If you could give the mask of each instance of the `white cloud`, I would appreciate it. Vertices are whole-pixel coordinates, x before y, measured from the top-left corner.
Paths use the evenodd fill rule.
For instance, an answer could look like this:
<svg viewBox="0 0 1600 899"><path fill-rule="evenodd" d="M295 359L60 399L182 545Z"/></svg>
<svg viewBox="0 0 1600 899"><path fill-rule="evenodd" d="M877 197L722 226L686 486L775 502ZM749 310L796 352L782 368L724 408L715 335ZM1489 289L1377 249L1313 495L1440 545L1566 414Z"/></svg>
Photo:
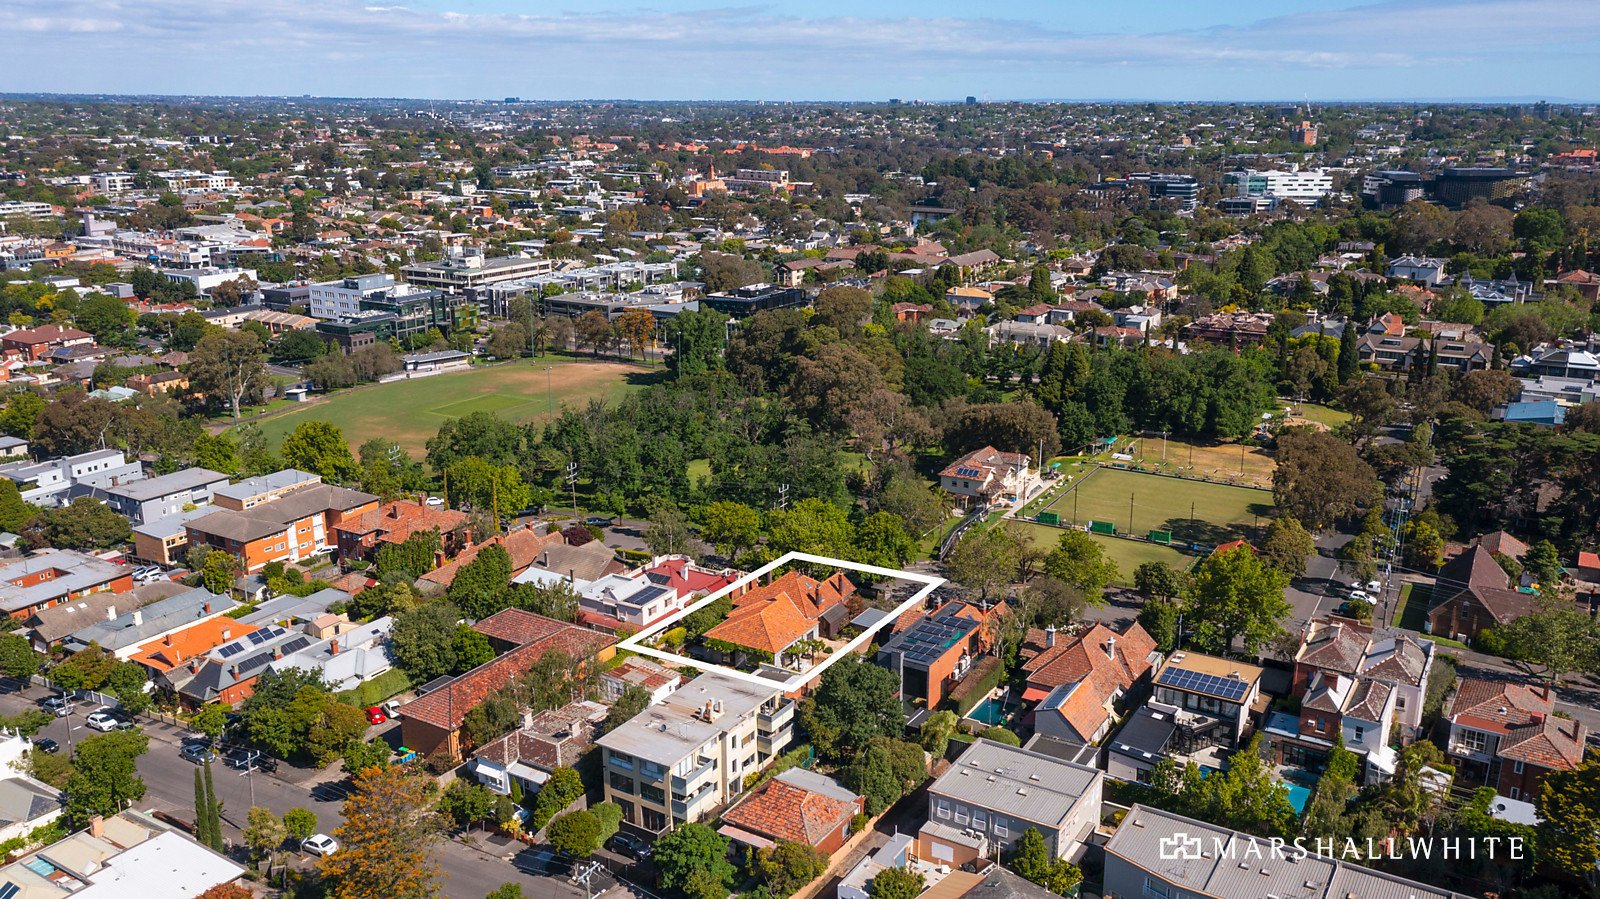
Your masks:
<svg viewBox="0 0 1600 899"><path fill-rule="evenodd" d="M1240 80L1298 95L1297 85L1372 82L1380 74L1406 70L1436 80L1459 73L1460 93L1487 93L1540 69L1527 55L1573 53L1600 43L1600 4L1591 0L1390 0L1352 9L1287 14L1244 25L1130 35L1077 32L999 17L947 18L807 17L762 7L718 7L688 12L653 11L528 14L429 11L346 0L150 0L136 4L57 0L49 15L40 15L36 0L0 0L0 34L24 64L0 68L0 89L418 95L519 93L526 96L743 97L881 96L898 84L986 84L990 92L1010 96L1073 95L1092 85L1095 95L1137 94L1178 75L1190 90ZM1547 90L1569 93L1591 88L1595 56L1579 55L1587 71L1563 73ZM1415 84L1396 83L1384 94L1403 94Z"/></svg>

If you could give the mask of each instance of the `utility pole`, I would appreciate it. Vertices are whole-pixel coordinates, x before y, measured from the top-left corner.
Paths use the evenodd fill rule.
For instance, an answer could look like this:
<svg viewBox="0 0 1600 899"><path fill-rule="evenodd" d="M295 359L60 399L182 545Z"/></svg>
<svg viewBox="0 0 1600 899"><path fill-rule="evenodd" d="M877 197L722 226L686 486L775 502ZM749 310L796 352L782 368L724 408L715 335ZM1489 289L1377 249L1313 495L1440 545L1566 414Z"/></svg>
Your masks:
<svg viewBox="0 0 1600 899"><path fill-rule="evenodd" d="M578 506L576 502L575 492L575 488L578 472L578 464L574 461L567 464L566 469L566 479L572 499L574 514L578 513Z"/></svg>
<svg viewBox="0 0 1600 899"><path fill-rule="evenodd" d="M779 495L778 506L778 511L785 511L787 503L787 495L791 486L787 483L783 483L779 485L778 491Z"/></svg>
<svg viewBox="0 0 1600 899"><path fill-rule="evenodd" d="M587 899L593 899L592 878L601 868L599 862L591 862L587 865L574 871L572 878L574 883L579 883L584 886Z"/></svg>
<svg viewBox="0 0 1600 899"><path fill-rule="evenodd" d="M1133 521L1134 509L1134 493L1130 491L1129 512L1128 532L1131 536L1134 532L1134 525Z"/></svg>
<svg viewBox="0 0 1600 899"><path fill-rule="evenodd" d="M545 370L547 374L547 401L548 413L553 415L553 366L546 365Z"/></svg>

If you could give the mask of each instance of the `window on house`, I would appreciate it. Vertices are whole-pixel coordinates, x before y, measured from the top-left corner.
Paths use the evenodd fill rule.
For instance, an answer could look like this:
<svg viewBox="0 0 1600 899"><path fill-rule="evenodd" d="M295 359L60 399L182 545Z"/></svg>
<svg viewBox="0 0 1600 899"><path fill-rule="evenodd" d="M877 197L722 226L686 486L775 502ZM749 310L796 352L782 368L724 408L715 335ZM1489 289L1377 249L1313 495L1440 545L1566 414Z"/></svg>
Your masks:
<svg viewBox="0 0 1600 899"><path fill-rule="evenodd" d="M1513 767L1513 773L1520 775L1524 773L1524 761L1520 760L1515 760Z"/></svg>
<svg viewBox="0 0 1600 899"><path fill-rule="evenodd" d="M1515 800L1520 799L1520 789L1516 787L1511 787L1509 791L1510 795L1509 798Z"/></svg>
<svg viewBox="0 0 1600 899"><path fill-rule="evenodd" d="M969 811L967 807L963 805L957 805L955 812L955 821L959 824L967 824L970 820Z"/></svg>
<svg viewBox="0 0 1600 899"><path fill-rule="evenodd" d="M937 817L948 819L951 815L950 803L944 799L937 799L935 806L935 812Z"/></svg>
<svg viewBox="0 0 1600 899"><path fill-rule="evenodd" d="M1354 729L1354 739L1358 742L1364 739L1365 728L1361 726L1356 726Z"/></svg>

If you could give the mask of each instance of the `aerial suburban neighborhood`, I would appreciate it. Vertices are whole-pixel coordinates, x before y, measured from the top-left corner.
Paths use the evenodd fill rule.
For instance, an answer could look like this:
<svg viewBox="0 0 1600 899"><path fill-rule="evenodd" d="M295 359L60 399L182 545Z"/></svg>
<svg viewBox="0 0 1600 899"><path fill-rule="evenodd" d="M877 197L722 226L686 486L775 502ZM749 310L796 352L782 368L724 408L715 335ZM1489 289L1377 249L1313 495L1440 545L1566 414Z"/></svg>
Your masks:
<svg viewBox="0 0 1600 899"><path fill-rule="evenodd" d="M349 899L1545 899L1600 896L1600 130L1593 9L1572 0L1355 5L1121 8L712 9L690 2L574 11L172 3L146 14L90 3L0 16L0 416L0 898ZM1427 38L1383 33L1421 10Z"/></svg>

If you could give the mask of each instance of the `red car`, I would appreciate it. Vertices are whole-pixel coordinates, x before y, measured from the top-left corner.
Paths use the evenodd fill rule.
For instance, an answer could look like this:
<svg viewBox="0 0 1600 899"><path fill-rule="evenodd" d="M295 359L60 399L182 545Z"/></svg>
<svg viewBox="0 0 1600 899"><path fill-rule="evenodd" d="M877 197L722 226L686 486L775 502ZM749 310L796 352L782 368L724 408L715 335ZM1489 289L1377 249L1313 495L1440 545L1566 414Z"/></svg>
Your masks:
<svg viewBox="0 0 1600 899"><path fill-rule="evenodd" d="M376 725L384 723L388 720L388 716L382 708L375 706L365 709L368 720L371 725Z"/></svg>

